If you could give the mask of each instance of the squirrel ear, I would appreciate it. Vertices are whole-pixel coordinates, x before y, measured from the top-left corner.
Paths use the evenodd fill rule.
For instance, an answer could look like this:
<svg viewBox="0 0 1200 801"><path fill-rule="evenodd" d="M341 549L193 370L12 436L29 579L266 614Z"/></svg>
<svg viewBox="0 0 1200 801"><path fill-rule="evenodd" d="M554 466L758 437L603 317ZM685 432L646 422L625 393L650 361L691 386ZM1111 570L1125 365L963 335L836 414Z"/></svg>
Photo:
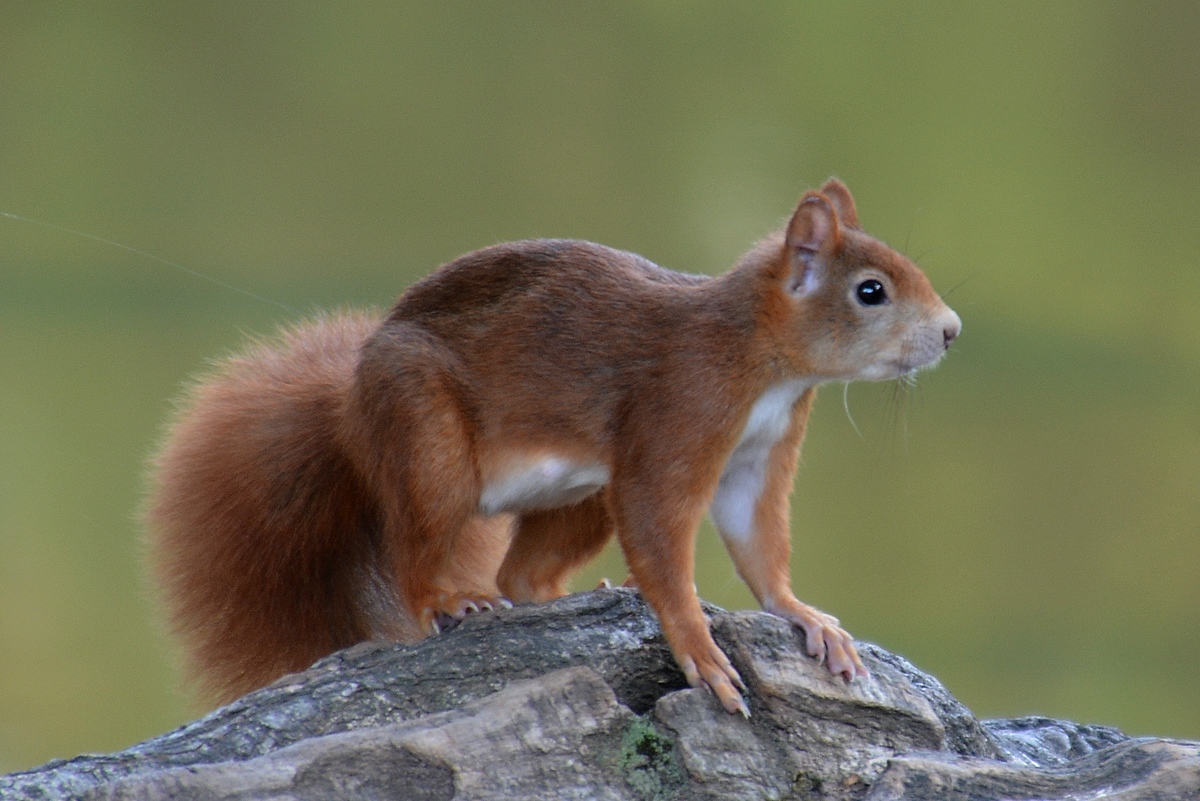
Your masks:
<svg viewBox="0 0 1200 801"><path fill-rule="evenodd" d="M821 282L822 265L816 257L818 253L829 254L836 249L840 241L837 212L826 197L819 193L809 191L797 207L786 229L785 239L791 267L790 272L789 289L793 294L803 297L815 292Z"/></svg>
<svg viewBox="0 0 1200 801"><path fill-rule="evenodd" d="M786 242L790 250L797 250L810 254L835 248L840 239L837 214L829 199L819 193L811 191L806 194L797 207L787 227L786 234Z"/></svg>
<svg viewBox="0 0 1200 801"><path fill-rule="evenodd" d="M826 196L836 209L841 224L854 228L859 228L856 205L847 186L837 178L832 177L820 188L820 193Z"/></svg>

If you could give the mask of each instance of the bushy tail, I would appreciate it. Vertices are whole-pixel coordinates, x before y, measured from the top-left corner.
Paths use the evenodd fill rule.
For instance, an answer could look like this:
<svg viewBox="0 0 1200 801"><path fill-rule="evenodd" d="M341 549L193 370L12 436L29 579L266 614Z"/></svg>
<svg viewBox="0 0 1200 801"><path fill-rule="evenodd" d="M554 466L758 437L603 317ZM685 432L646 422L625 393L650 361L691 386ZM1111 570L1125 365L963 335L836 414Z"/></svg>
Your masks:
<svg viewBox="0 0 1200 801"><path fill-rule="evenodd" d="M226 361L189 393L154 463L155 481L147 513L151 566L167 607L171 627L184 643L190 677L216 701L226 701L306 666L335 650L378 635L378 620L389 617L398 628L389 633L404 640L402 613L390 585L377 570L378 528L374 503L337 443L338 423L361 345L379 321L363 315L342 315L318 319L288 332L277 343L259 344Z"/></svg>

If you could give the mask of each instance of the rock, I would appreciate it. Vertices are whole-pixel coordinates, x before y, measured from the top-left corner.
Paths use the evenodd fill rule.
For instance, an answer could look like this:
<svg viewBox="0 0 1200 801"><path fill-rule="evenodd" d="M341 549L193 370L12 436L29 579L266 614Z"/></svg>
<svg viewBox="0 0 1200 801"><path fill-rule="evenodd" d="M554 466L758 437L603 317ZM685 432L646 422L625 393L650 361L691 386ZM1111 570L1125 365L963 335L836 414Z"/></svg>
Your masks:
<svg viewBox="0 0 1200 801"><path fill-rule="evenodd" d="M709 691L687 688L667 649L653 615L634 592L618 589L575 595L550 604L519 607L473 618L447 633L411 647L369 642L336 654L183 727L117 754L79 757L0 778L0 799L175 799L392 798L407 799L969 799L1200 798L1200 743L1128 738L1115 729L1034 718L980 722L936 681L901 658L870 644L859 645L871 677L846 685L804 654L803 634L780 619L761 613L730 613L709 607L715 636L747 682L751 719L725 713Z"/></svg>

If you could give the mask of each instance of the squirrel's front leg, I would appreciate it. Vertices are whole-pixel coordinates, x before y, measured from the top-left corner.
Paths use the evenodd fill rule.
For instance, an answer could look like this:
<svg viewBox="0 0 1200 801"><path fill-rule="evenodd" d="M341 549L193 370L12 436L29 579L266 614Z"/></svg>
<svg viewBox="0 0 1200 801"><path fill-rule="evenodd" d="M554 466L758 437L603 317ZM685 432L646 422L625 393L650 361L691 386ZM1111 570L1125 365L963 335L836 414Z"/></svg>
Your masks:
<svg viewBox="0 0 1200 801"><path fill-rule="evenodd" d="M704 498L689 500L686 492L674 492L660 479L617 483L610 497L619 540L634 581L643 597L654 610L673 654L692 687L708 686L715 693L726 710L749 716L749 710L742 696L745 686L736 670L712 638L707 617L702 610L694 587L694 542L704 505Z"/></svg>
<svg viewBox="0 0 1200 801"><path fill-rule="evenodd" d="M810 388L793 407L787 432L777 442L736 449L727 463L712 502L711 515L739 573L766 611L790 621L804 629L808 653L819 661L824 661L831 672L848 680L869 675L857 652L850 634L841 628L836 618L798 600L791 589L790 557L789 496L813 393Z"/></svg>

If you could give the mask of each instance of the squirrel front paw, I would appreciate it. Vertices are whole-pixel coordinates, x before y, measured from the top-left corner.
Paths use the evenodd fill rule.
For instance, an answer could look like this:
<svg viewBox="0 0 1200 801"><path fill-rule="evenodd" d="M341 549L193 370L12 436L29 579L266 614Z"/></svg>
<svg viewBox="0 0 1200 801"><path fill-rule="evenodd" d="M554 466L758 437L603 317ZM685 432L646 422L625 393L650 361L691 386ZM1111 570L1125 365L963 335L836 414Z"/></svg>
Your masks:
<svg viewBox="0 0 1200 801"><path fill-rule="evenodd" d="M742 695L746 687L740 676L727 657L715 642L708 638L708 642L686 652L676 654L676 659L691 687L707 687L712 690L726 711L741 714L746 718L750 717L749 709Z"/></svg>
<svg viewBox="0 0 1200 801"><path fill-rule="evenodd" d="M863 664L854 645L852 636L841 627L837 618L793 599L790 603L766 606L766 611L783 618L802 628L806 636L806 651L820 662L824 662L832 673L840 676L848 682L860 677L865 678L869 676L869 672Z"/></svg>

